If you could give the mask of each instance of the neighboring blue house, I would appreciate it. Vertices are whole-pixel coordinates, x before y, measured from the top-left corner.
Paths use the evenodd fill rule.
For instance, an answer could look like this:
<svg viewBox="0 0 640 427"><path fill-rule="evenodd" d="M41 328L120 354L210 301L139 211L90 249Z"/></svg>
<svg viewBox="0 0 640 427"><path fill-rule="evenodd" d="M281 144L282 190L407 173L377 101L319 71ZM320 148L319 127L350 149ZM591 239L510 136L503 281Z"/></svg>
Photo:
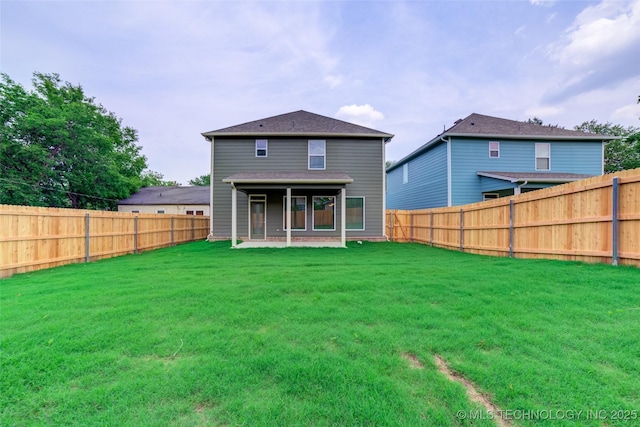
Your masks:
<svg viewBox="0 0 640 427"><path fill-rule="evenodd" d="M387 209L417 209L461 205L501 197L508 196L603 174L604 148L606 141L617 138L510 120L473 113L463 120L458 120L453 126L398 162L387 168Z"/></svg>

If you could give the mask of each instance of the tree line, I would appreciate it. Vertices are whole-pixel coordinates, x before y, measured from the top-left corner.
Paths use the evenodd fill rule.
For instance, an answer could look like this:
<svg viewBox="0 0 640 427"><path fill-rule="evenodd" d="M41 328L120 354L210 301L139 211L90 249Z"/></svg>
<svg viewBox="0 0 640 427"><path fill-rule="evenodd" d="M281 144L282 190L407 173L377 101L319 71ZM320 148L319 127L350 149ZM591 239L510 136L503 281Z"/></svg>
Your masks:
<svg viewBox="0 0 640 427"><path fill-rule="evenodd" d="M149 170L146 157L141 154L137 130L123 125L121 119L85 94L81 86L62 81L58 74L34 73L32 90L27 90L3 72L0 76L0 190L0 204L63 207L82 209L115 209L118 200L127 198L142 187L156 185L181 185L174 181L164 181L161 173ZM591 120L573 128L585 132L622 137L608 143L605 148L605 172L640 167L640 128L606 123ZM190 180L189 185L210 185L210 175L206 174ZM532 118L529 122L544 125L540 118Z"/></svg>

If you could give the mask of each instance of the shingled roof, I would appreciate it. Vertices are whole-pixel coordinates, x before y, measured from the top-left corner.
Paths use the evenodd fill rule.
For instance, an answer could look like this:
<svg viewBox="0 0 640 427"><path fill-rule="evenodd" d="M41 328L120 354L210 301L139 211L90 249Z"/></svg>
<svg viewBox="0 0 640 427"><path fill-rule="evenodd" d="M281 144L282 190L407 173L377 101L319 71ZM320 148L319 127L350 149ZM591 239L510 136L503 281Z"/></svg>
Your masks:
<svg viewBox="0 0 640 427"><path fill-rule="evenodd" d="M312 113L302 110L293 112L279 115L245 123L212 131L201 133L206 137L233 136L297 136L301 135L310 136L334 136L369 137L384 138L388 142L394 135L351 123Z"/></svg>
<svg viewBox="0 0 640 427"><path fill-rule="evenodd" d="M615 139L615 137L559 128L557 127L548 126L500 118L473 113L464 119L457 122L450 128L444 132L444 136L479 136L498 137L503 136L524 138L533 137L537 138L544 137L586 139L595 139L599 140L608 139Z"/></svg>
<svg viewBox="0 0 640 427"><path fill-rule="evenodd" d="M210 198L210 186L153 186L142 188L136 193L129 197L118 202L119 205L171 205L175 204L186 205L205 205L209 204Z"/></svg>

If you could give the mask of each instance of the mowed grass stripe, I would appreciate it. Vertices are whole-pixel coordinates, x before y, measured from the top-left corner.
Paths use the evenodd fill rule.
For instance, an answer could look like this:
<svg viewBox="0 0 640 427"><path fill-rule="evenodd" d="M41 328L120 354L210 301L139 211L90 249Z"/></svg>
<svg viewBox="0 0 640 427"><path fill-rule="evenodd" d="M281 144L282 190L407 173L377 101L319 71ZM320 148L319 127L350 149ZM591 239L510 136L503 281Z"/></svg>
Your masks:
<svg viewBox="0 0 640 427"><path fill-rule="evenodd" d="M439 373L434 357L439 354L453 371L469 380L497 406L506 411L629 411L640 409L640 269L537 260L518 260L477 256L411 244L378 243L350 244L348 249L277 249L231 250L227 242L199 242L146 253L20 275L0 281L1 425L384 425L483 426L496 424L488 419L469 419L483 407L469 401L464 388ZM584 415L580 420L514 420L517 425L630 425L631 420L589 419Z"/></svg>

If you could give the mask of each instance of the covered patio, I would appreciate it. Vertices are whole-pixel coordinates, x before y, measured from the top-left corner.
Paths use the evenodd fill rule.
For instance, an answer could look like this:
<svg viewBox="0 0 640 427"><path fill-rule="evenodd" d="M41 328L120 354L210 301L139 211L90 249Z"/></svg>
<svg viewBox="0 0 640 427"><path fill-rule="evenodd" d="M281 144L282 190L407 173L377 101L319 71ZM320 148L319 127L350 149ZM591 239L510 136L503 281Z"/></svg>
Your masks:
<svg viewBox="0 0 640 427"><path fill-rule="evenodd" d="M279 247L346 247L346 186L354 181L350 176L342 172L316 171L267 171L263 172L247 172L235 174L223 179L223 182L231 185L231 214L232 248ZM317 238L321 235L313 235L317 230L306 231L299 234L294 241L292 237L292 191L315 191L336 194L340 201L340 208L336 213L337 221L340 225L340 238ZM284 238L273 239L267 233L265 208L268 201L265 194L275 191L281 191L284 196ZM249 199L249 239L238 244L238 191L245 193ZM262 233L251 234L253 225L260 225L261 220L263 224ZM337 201L332 195L330 200Z"/></svg>

